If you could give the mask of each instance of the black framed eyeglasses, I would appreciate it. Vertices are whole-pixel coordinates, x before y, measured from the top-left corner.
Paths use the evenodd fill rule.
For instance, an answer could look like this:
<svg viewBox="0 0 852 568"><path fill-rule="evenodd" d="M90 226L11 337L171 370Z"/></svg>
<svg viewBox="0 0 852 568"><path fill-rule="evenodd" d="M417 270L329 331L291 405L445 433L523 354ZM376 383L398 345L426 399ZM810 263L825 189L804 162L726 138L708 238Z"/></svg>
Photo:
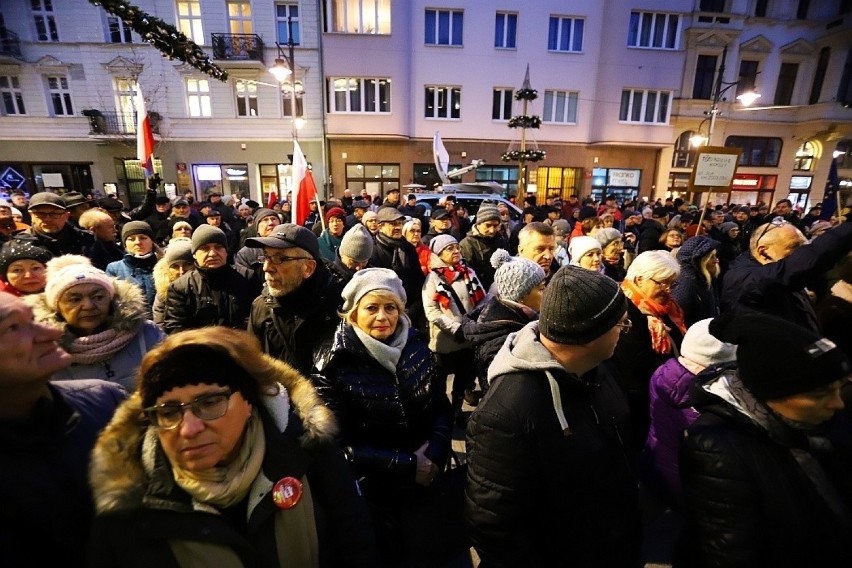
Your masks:
<svg viewBox="0 0 852 568"><path fill-rule="evenodd" d="M220 418L226 414L229 406L229 400L233 393L229 388L222 391L197 396L192 402L180 403L169 402L143 409L149 420L156 428L163 430L173 430L181 424L186 409L189 408L196 417L207 422Z"/></svg>
<svg viewBox="0 0 852 568"><path fill-rule="evenodd" d="M288 262L300 260L312 260L312 257L300 256L296 256L292 257L283 255L261 255L260 260L262 262L268 261L271 265L277 266Z"/></svg>
<svg viewBox="0 0 852 568"><path fill-rule="evenodd" d="M769 222L764 224L764 227L757 240L755 243L755 250L759 244L761 240L765 235L772 227L777 228L782 226L788 223L784 218L780 216L776 216Z"/></svg>

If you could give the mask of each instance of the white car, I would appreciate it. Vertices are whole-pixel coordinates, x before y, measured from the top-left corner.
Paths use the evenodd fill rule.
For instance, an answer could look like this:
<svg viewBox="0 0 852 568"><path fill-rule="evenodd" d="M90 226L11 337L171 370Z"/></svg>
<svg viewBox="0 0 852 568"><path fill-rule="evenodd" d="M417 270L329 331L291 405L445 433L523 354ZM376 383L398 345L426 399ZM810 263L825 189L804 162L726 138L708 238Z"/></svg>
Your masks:
<svg viewBox="0 0 852 568"><path fill-rule="evenodd" d="M484 203L491 203L495 204L502 203L506 205L509 211L510 218L514 221L522 221L522 210L513 203L499 195L493 194L467 193L454 193L450 194L438 193L422 193L417 195L417 204L422 203L428 206L426 217L431 216L431 209L437 206L440 200L449 195L455 198L456 205L464 207L468 212L472 223L475 223L475 216L480 206Z"/></svg>

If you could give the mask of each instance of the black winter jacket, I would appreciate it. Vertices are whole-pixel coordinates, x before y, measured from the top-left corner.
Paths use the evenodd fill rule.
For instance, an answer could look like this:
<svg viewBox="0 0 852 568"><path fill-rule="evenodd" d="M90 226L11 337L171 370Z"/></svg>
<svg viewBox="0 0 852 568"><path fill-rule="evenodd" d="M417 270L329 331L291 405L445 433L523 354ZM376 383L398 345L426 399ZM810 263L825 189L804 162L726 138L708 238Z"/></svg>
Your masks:
<svg viewBox="0 0 852 568"><path fill-rule="evenodd" d="M463 315L462 330L465 339L473 345L476 375L484 379L488 376L488 368L502 347L509 334L518 331L533 319L519 307L510 305L500 300L497 296L491 295L470 313Z"/></svg>
<svg viewBox="0 0 852 568"><path fill-rule="evenodd" d="M30 240L35 239L37 245L50 251L54 257L69 254L83 255L89 257L95 244L95 238L92 233L75 227L67 223L58 233L51 235L39 233L32 227L15 235L16 239Z"/></svg>
<svg viewBox="0 0 852 568"><path fill-rule="evenodd" d="M370 260L370 266L390 269L396 272L403 284L407 296L406 307L413 318L415 313L422 312L421 292L425 279L416 250L412 245L402 238L394 239L377 232L373 254Z"/></svg>
<svg viewBox="0 0 852 568"><path fill-rule="evenodd" d="M253 300L261 293L261 283L253 273L239 266L235 267L227 265L214 270L199 268L183 275L169 285L165 303L165 310L162 327L169 334L183 330L218 325L245 330Z"/></svg>
<svg viewBox="0 0 852 568"><path fill-rule="evenodd" d="M489 372L491 387L470 418L467 434L468 468L465 511L473 542L481 559L480 568L577 566L587 568L638 567L642 536L636 482L625 450L629 437L628 411L623 395L604 367L598 367L582 377L567 373L539 342L537 323L531 323L507 341ZM566 426L561 425L553 394L558 396Z"/></svg>
<svg viewBox="0 0 852 568"><path fill-rule="evenodd" d="M689 427L680 451L680 471L686 498L686 521L673 565L693 568L716 567L734 568L760 566L779 568L810 568L852 565L852 549L849 545L852 523L852 429L847 417L839 414L825 427L808 432L794 428L752 397L737 378L735 371L728 371L719 376L711 376L693 383L690 396L701 417Z"/></svg>
<svg viewBox="0 0 852 568"><path fill-rule="evenodd" d="M640 232L637 244L637 253L640 254L643 252L651 250L660 250L666 248L658 242L665 229L660 223L652 219L644 219L640 226Z"/></svg>
<svg viewBox="0 0 852 568"><path fill-rule="evenodd" d="M681 272L674 284L671 291L671 295L684 312L684 318L687 328L700 320L719 316L717 281L712 278L709 286L701 270L700 265L702 258L720 246L719 242L705 236L697 236L689 239L681 246L677 253L677 259L681 268Z"/></svg>
<svg viewBox="0 0 852 568"><path fill-rule="evenodd" d="M381 490L391 492L396 486L413 486L416 462L414 453L425 441L430 443L424 455L441 468L446 464L450 449L452 424L449 402L441 387L435 357L417 331L411 329L394 374L379 364L366 349L350 324L340 321L332 345L321 354L317 364L318 372L311 377L320 395L335 414L339 422L342 443L349 448L349 457L358 475L365 477L374 484L378 482Z"/></svg>
<svg viewBox="0 0 852 568"><path fill-rule="evenodd" d="M486 291L493 285L496 269L491 264L490 260L492 255L498 248L507 249L508 245L507 241L498 235L494 237L485 237L474 227L468 235L460 243L461 254L466 263L475 271Z"/></svg>

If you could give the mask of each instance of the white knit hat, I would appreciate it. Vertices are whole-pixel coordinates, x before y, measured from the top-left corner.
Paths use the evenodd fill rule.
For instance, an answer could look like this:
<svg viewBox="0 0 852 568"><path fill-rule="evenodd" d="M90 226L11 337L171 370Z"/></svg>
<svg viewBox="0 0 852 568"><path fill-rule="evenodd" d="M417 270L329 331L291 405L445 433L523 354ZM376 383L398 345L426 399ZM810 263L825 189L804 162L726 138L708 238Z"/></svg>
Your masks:
<svg viewBox="0 0 852 568"><path fill-rule="evenodd" d="M737 349L736 345L722 342L710 333L709 325L713 318L708 318L697 322L690 326L684 336L681 347L681 356L686 359L705 368L722 363L735 360Z"/></svg>
<svg viewBox="0 0 852 568"><path fill-rule="evenodd" d="M585 254L591 250L601 250L601 244L595 237L581 236L574 236L569 243L568 251L571 265L580 266L580 260Z"/></svg>
<svg viewBox="0 0 852 568"><path fill-rule="evenodd" d="M111 301L115 294L115 289L112 278L103 271L93 266L89 258L78 255L63 255L47 262L45 296L48 306L54 311L58 310L58 302L65 291L74 286L82 284L98 284L106 291Z"/></svg>

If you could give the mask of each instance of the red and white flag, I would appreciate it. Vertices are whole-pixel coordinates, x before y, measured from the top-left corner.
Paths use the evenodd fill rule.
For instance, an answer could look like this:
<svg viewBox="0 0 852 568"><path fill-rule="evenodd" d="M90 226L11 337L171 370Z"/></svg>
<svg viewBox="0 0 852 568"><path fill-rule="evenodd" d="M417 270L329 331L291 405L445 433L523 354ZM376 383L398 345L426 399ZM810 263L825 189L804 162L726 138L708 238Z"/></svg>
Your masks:
<svg viewBox="0 0 852 568"><path fill-rule="evenodd" d="M141 163L146 172L146 176L150 176L154 174L153 163L153 154L155 142L151 125L146 109L144 98L142 94L141 87L137 86L136 102L137 122L137 158Z"/></svg>
<svg viewBox="0 0 852 568"><path fill-rule="evenodd" d="M292 163L291 190L292 190L292 216L293 223L298 225L303 226L310 213L309 202L317 197L317 189L305 157L299 145L298 141L294 141L294 149Z"/></svg>

